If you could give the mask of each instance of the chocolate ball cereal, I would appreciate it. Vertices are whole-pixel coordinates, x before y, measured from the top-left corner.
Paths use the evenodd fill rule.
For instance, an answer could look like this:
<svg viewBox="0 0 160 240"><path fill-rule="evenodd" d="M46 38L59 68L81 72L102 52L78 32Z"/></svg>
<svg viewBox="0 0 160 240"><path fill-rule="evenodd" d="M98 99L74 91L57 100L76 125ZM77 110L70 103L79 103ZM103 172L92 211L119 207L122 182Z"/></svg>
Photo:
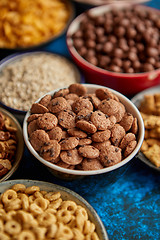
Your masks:
<svg viewBox="0 0 160 240"><path fill-rule="evenodd" d="M112 7L110 11L104 13L99 16L96 13L95 15L90 11L84 13L84 17L81 21L78 29L70 36L73 41L73 45L82 58L83 58L90 63L100 68L110 71L120 73L138 73L151 71L160 67L160 35L159 12L156 13L149 9L142 9L142 7L130 5L132 6L121 9L116 9L116 6ZM100 100L104 99L102 94Z"/></svg>
<svg viewBox="0 0 160 240"><path fill-rule="evenodd" d="M131 153L132 153L137 144L137 139L138 127L137 120L131 113L127 111L125 107L117 96L108 89L106 88L97 89L94 93L87 93L87 89L85 85L77 84L73 84L66 89L61 89L52 96L40 99L41 104L46 99L50 99L46 106L47 112L39 113L39 105L43 105L38 103L33 105L35 111L31 106L30 115L27 120L28 124L28 134L30 143L38 154L45 159L45 160L57 165L68 169L81 170L96 170L111 166L121 161ZM73 103L68 110L67 99L72 99ZM96 98L96 104L94 104L91 97Z"/></svg>

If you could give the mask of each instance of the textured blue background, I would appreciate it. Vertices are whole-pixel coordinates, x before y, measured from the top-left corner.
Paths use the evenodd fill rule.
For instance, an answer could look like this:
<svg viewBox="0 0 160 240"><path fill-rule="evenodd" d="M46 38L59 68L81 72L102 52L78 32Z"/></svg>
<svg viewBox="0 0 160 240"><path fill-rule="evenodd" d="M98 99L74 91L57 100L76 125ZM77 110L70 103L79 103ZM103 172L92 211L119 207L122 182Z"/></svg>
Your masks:
<svg viewBox="0 0 160 240"><path fill-rule="evenodd" d="M160 240L160 172L157 172L151 169L139 160L135 158L130 162L124 166L110 173L107 173L102 175L87 177L81 180L77 180L72 182L66 182L53 177L47 169L43 167L40 163L32 157L26 148L23 159L17 171L12 177L12 179L37 179L47 181L67 187L76 192L86 199L95 209L105 225L110 240L128 240L132 239L136 240L140 239L145 240ZM52 43L42 49L44 50L48 50L55 53L58 53L70 58L66 45L65 38L65 34ZM145 4L158 9L160 9L160 0L154 0ZM76 14L78 14L86 8L75 3L76 10ZM2 59L2 51L0 55Z"/></svg>

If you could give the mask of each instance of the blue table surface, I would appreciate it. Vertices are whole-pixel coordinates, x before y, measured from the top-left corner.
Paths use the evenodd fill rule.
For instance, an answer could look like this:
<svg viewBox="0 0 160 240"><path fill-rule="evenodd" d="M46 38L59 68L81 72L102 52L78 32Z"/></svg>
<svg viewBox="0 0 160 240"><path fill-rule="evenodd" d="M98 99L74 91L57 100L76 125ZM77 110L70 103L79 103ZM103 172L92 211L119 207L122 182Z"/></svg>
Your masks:
<svg viewBox="0 0 160 240"><path fill-rule="evenodd" d="M86 177L80 180L76 180L71 182L66 182L55 177L34 158L25 147L24 155L19 167L11 179L30 179L46 181L67 187L76 192L86 199L92 206L95 209L102 220L108 233L109 239L114 240L122 239L127 240L133 239L152 240L150 239L156 240L160 239L160 173L150 168L139 160L138 158L134 158L124 166L110 173L94 176ZM68 58L70 58L67 48L64 33L64 35L60 37L41 49L64 55ZM153 0L144 4L159 9L160 9L160 0ZM86 6L75 4L76 12L77 15L86 9ZM0 52L0 58L4 57L4 53Z"/></svg>

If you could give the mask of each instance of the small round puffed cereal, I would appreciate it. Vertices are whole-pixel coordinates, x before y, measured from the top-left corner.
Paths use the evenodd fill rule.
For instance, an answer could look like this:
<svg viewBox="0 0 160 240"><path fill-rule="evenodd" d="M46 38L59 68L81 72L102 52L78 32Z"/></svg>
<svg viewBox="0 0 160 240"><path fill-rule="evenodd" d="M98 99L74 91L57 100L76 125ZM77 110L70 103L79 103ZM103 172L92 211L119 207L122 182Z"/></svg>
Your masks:
<svg viewBox="0 0 160 240"><path fill-rule="evenodd" d="M23 184L16 184L12 186L12 189L17 192L25 192L26 188L27 187Z"/></svg>
<svg viewBox="0 0 160 240"><path fill-rule="evenodd" d="M22 228L20 223L14 220L10 220L6 222L4 226L4 228L5 232L11 235L15 235L20 233Z"/></svg>
<svg viewBox="0 0 160 240"><path fill-rule="evenodd" d="M34 233L31 232L31 230L24 230L18 235L17 240L27 240L25 239L30 240L36 240Z"/></svg>
<svg viewBox="0 0 160 240"><path fill-rule="evenodd" d="M56 216L58 221L63 223L66 224L70 222L72 218L71 212L65 209L60 209L59 211L58 209Z"/></svg>
<svg viewBox="0 0 160 240"><path fill-rule="evenodd" d="M45 194L44 197L50 201L54 201L60 198L61 196L60 192L49 192Z"/></svg>
<svg viewBox="0 0 160 240"><path fill-rule="evenodd" d="M1 197L2 203L6 204L10 204L9 203L17 198L17 194L16 191L12 190L13 189L9 189L7 190L3 193Z"/></svg>
<svg viewBox="0 0 160 240"><path fill-rule="evenodd" d="M37 218L37 220L40 226L42 226L46 227L52 224L56 223L57 219L56 221L56 216L48 212L43 212L43 213L38 215Z"/></svg>
<svg viewBox="0 0 160 240"><path fill-rule="evenodd" d="M31 187L27 187L25 191L26 194L30 195L37 191L40 191L40 187L38 186L29 186Z"/></svg>
<svg viewBox="0 0 160 240"><path fill-rule="evenodd" d="M0 240L10 240L10 238L7 234L3 233L0 232Z"/></svg>
<svg viewBox="0 0 160 240"><path fill-rule="evenodd" d="M74 214L77 208L77 205L74 201L68 200L64 201L63 201L61 205L61 209L64 209L71 212L73 214Z"/></svg>

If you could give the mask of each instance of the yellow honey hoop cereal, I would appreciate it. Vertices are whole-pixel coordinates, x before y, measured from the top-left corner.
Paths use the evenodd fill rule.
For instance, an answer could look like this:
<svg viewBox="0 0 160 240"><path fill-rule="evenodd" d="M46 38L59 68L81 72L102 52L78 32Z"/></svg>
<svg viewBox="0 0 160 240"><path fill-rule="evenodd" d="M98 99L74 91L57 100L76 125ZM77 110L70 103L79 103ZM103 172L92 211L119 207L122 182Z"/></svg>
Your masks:
<svg viewBox="0 0 160 240"><path fill-rule="evenodd" d="M73 201L69 200L63 200L60 192L52 192L40 191L40 188L37 186L33 186L27 187L22 184L15 184L9 189L2 193L0 197L0 240L49 240L53 239L58 240L100 240L97 234L95 224L90 220L87 212L85 208Z"/></svg>

